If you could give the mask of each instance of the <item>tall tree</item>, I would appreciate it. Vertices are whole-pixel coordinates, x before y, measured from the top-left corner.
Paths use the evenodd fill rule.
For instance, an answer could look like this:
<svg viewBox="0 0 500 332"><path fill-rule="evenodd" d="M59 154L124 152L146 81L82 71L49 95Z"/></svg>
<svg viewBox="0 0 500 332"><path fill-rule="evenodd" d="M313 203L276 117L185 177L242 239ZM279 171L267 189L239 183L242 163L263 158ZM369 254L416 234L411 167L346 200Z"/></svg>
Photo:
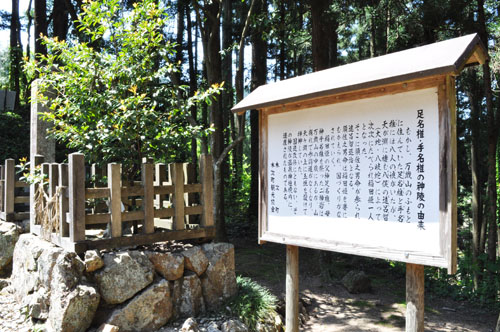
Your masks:
<svg viewBox="0 0 500 332"><path fill-rule="evenodd" d="M20 89L22 53L21 34L21 30L19 14L19 0L12 0L11 26L10 27L10 89L16 92L15 107L19 106L20 96Z"/></svg>
<svg viewBox="0 0 500 332"><path fill-rule="evenodd" d="M47 54L47 50L45 46L44 46L40 37L42 35L47 37L47 5L46 0L35 0L35 27L34 31L35 37L35 54Z"/></svg>

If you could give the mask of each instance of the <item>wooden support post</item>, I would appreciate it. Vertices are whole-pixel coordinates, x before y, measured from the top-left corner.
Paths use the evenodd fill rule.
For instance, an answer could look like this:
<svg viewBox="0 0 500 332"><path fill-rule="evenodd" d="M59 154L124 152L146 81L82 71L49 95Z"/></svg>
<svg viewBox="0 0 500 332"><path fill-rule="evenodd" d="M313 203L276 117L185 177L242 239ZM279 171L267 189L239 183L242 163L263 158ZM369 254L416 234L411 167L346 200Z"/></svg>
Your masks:
<svg viewBox="0 0 500 332"><path fill-rule="evenodd" d="M5 179L4 186L5 184L4 198L5 220L8 221L14 221L14 213L15 185L15 163L14 159L6 159L5 162Z"/></svg>
<svg viewBox="0 0 500 332"><path fill-rule="evenodd" d="M68 187L68 164L59 164L59 179L58 184L61 188L61 195L59 203L60 216L59 223L59 232L60 230L59 237L69 237L69 226L67 222L66 215L68 211L69 202L67 193Z"/></svg>
<svg viewBox="0 0 500 332"><path fill-rule="evenodd" d="M406 301L407 305L406 312L406 332L424 332L424 266L421 265L406 263Z"/></svg>
<svg viewBox="0 0 500 332"><path fill-rule="evenodd" d="M4 209L5 190L5 185L4 166L2 165L0 165L0 215L5 212Z"/></svg>
<svg viewBox="0 0 500 332"><path fill-rule="evenodd" d="M297 246L287 245L286 248L286 326L286 332L298 332L299 330L299 281L299 249Z"/></svg>
<svg viewBox="0 0 500 332"><path fill-rule="evenodd" d="M58 181L59 179L59 171L58 164L56 163L53 163L49 164L49 184L48 193L49 197L52 197L56 193Z"/></svg>
<svg viewBox="0 0 500 332"><path fill-rule="evenodd" d="M200 227L210 227L214 226L213 195L213 171L212 156L206 154L202 154L200 158L200 180L202 185L201 202L203 207L203 211L200 223Z"/></svg>
<svg viewBox="0 0 500 332"><path fill-rule="evenodd" d="M85 240L85 172L84 155L80 153L73 153L69 155L69 164L68 168L69 176L68 186L69 194L69 209L70 223L69 232L71 242L76 242Z"/></svg>
<svg viewBox="0 0 500 332"><path fill-rule="evenodd" d="M154 171L154 165L150 163L143 163L142 166L142 173L141 171L143 190L144 188L144 194L142 203L142 207L144 212L144 221L143 228L142 232L146 234L154 233L154 187L153 183Z"/></svg>
<svg viewBox="0 0 500 332"><path fill-rule="evenodd" d="M166 165L161 163L155 165L155 185L158 186L162 186L167 179L167 174ZM157 194L155 200L155 204L156 208L160 209L163 208L163 202L167 199L167 195L161 194L163 195Z"/></svg>
<svg viewBox="0 0 500 332"><path fill-rule="evenodd" d="M184 184L192 184L196 182L195 176L195 172L196 170L194 165L190 163L184 163L183 165L184 179ZM185 192L184 197L186 204L186 206L191 206L195 203L194 196L195 198L195 193L186 193ZM197 216L195 215L187 215L186 214L185 219L186 224L190 224L195 222Z"/></svg>
<svg viewBox="0 0 500 332"><path fill-rule="evenodd" d="M34 227L37 223L36 222L36 216L34 208L35 202L35 196L37 189L38 184L31 184L30 187L30 229L34 229ZM30 166L30 172L32 175L35 171L35 168L42 164L44 161L44 157L38 154L33 156L32 164Z"/></svg>
<svg viewBox="0 0 500 332"><path fill-rule="evenodd" d="M110 191L109 211L111 214L111 237L118 237L122 236L122 207L121 184L121 165L119 164L113 163L108 165L108 187Z"/></svg>
<svg viewBox="0 0 500 332"><path fill-rule="evenodd" d="M174 230L181 230L185 229L184 222L184 214L185 210L184 197L184 182L183 163L175 163L173 164L169 164L169 168L171 176L172 183L174 187L173 202L174 212L174 216L172 225Z"/></svg>

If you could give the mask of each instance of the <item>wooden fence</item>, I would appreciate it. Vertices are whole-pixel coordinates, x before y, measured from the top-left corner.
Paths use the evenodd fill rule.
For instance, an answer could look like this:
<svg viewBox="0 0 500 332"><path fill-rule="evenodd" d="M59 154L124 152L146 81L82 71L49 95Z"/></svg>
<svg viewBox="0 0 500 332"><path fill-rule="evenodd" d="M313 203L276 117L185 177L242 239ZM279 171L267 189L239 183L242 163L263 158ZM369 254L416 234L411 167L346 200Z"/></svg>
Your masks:
<svg viewBox="0 0 500 332"><path fill-rule="evenodd" d="M181 240L199 238L213 238L215 234L213 214L213 171L211 157L207 155L200 156L199 183L194 183L187 174L193 174L194 168L185 164L177 163L167 165L163 164L142 163L141 181L128 182L122 178L121 164L109 164L103 173L107 178L107 184L86 185L86 179L99 172L93 167L87 173L83 154L74 153L69 156L69 164L43 163L43 159L40 155L35 158L35 165L42 165L42 172L48 176L48 183L44 187L45 197L53 202L54 197L58 196L57 202L58 208L57 227L50 227L50 234L42 234L47 228L39 221L32 207L31 232L43 236L58 245L70 251L81 252L91 249L101 249L140 245L169 240ZM108 226L108 237L96 236L92 232L92 228ZM123 234L123 229L127 222L134 222L134 234ZM30 195L33 207L37 190L33 185ZM197 192L199 196L198 200L192 199Z"/></svg>
<svg viewBox="0 0 500 332"><path fill-rule="evenodd" d="M15 171L15 163L14 159L6 159L4 165L0 165L0 219L4 221L10 221L8 222L19 221L29 219L29 212L27 211L27 205L29 202L29 198L27 190L22 188L30 187L27 183L20 181Z"/></svg>

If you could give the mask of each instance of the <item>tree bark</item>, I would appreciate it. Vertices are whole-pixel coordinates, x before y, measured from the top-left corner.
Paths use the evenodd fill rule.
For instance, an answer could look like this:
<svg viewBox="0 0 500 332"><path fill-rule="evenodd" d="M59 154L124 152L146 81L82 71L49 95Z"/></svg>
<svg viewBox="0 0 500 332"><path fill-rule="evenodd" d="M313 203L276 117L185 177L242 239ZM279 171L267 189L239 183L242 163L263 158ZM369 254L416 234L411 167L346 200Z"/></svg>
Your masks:
<svg viewBox="0 0 500 332"><path fill-rule="evenodd" d="M16 92L15 103L15 110L19 106L20 96L20 82L21 72L22 50L22 46L20 37L20 33L21 27L20 28L19 9L19 0L12 0L11 26L10 27L10 89Z"/></svg>
<svg viewBox="0 0 500 332"><path fill-rule="evenodd" d="M42 44L40 36L42 35L47 36L47 19L46 12L47 8L46 4L46 0L35 0L35 54L47 54L46 46Z"/></svg>
<svg viewBox="0 0 500 332"><path fill-rule="evenodd" d="M69 14L65 0L54 0L53 8L52 12L53 22L53 33L54 37L57 37L61 41L66 39L68 31L69 25Z"/></svg>

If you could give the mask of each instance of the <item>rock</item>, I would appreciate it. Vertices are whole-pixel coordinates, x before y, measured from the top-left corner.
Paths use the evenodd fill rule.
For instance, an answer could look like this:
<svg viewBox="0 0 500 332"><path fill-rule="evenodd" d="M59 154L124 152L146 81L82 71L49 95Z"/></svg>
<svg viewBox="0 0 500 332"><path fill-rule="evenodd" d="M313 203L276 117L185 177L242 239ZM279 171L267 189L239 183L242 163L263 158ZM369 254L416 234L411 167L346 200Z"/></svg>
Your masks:
<svg viewBox="0 0 500 332"><path fill-rule="evenodd" d="M177 302L178 306L175 311L181 316L196 316L200 313L205 312L205 305L203 297L201 281L195 273L189 272L183 277L182 281L180 293L180 297Z"/></svg>
<svg viewBox="0 0 500 332"><path fill-rule="evenodd" d="M185 268L196 273L199 277L203 274L208 266L209 262L202 250L199 246L196 246L182 252L185 259Z"/></svg>
<svg viewBox="0 0 500 332"><path fill-rule="evenodd" d="M165 325L172 315L172 300L170 296L169 284L167 280L161 279L150 286L127 303L120 307L114 310L107 322L107 324L118 326L120 331L154 331Z"/></svg>
<svg viewBox="0 0 500 332"><path fill-rule="evenodd" d="M98 250L90 250L85 252L85 258L84 260L85 264L85 268L87 272L93 272L103 267L104 263Z"/></svg>
<svg viewBox="0 0 500 332"><path fill-rule="evenodd" d="M178 279L182 277L184 273L184 256L178 254L174 254L169 252L165 253L153 252L148 252L148 257L151 262L154 266L155 270L167 280L174 280Z"/></svg>
<svg viewBox="0 0 500 332"><path fill-rule="evenodd" d="M77 285L71 292L63 294L65 296L51 294L50 309L48 319L48 323L51 328L50 330L54 332L84 332L90 326L99 303L100 298L99 295L94 287L83 285Z"/></svg>
<svg viewBox="0 0 500 332"><path fill-rule="evenodd" d="M223 323L221 329L222 332L247 332L249 331L247 326L239 320L232 319Z"/></svg>
<svg viewBox="0 0 500 332"><path fill-rule="evenodd" d="M116 326L108 324L102 324L98 329L96 332L119 332L119 328Z"/></svg>
<svg viewBox="0 0 500 332"><path fill-rule="evenodd" d="M137 251L131 251L129 252L107 253L103 255L104 264L104 268L99 270L94 273L95 279L100 293L103 299L109 304L119 304L131 298L137 293L153 282L154 274L153 266L145 254Z"/></svg>
<svg viewBox="0 0 500 332"><path fill-rule="evenodd" d="M10 282L9 284L9 279L0 279L0 291L5 288L9 286Z"/></svg>
<svg viewBox="0 0 500 332"><path fill-rule="evenodd" d="M0 222L0 271L2 271L10 266L12 262L14 250L16 244L19 238L19 232L18 228L14 223L6 222Z"/></svg>
<svg viewBox="0 0 500 332"><path fill-rule="evenodd" d="M210 308L216 308L222 304L224 300L236 295L237 291L234 256L234 245L227 243L211 243L202 245L202 249L209 262L208 266L203 277L201 278L202 284L203 294L205 301Z"/></svg>
<svg viewBox="0 0 500 332"><path fill-rule="evenodd" d="M48 318L49 310L49 295L46 288L40 287L35 293L31 295L26 297L27 307L29 316L36 319L45 320Z"/></svg>
<svg viewBox="0 0 500 332"><path fill-rule="evenodd" d="M209 332L221 332L221 329L220 331L219 327L216 322L211 322L207 327L206 331Z"/></svg>
<svg viewBox="0 0 500 332"><path fill-rule="evenodd" d="M370 280L363 271L351 271L345 275L342 279L342 283L350 293L363 293L371 291L371 282Z"/></svg>
<svg viewBox="0 0 500 332"><path fill-rule="evenodd" d="M199 330L198 325L195 319L191 317L192 318L188 318L183 324L181 330L181 332L198 332Z"/></svg>

